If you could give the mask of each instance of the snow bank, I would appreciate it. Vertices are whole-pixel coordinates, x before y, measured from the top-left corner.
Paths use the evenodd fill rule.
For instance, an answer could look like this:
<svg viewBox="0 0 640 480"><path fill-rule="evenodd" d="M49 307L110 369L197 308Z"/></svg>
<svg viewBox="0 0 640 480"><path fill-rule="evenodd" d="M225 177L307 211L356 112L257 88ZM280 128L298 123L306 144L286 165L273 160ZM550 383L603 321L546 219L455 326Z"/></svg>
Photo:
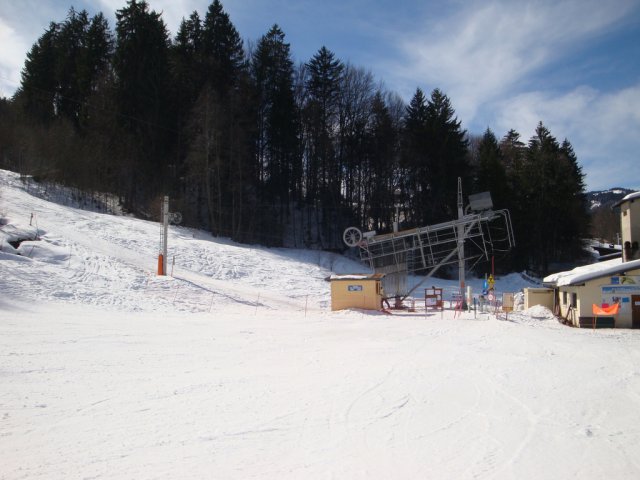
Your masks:
<svg viewBox="0 0 640 480"><path fill-rule="evenodd" d="M530 317L537 320L556 320L556 318L552 311L546 307L541 305L536 305L522 311L522 314Z"/></svg>

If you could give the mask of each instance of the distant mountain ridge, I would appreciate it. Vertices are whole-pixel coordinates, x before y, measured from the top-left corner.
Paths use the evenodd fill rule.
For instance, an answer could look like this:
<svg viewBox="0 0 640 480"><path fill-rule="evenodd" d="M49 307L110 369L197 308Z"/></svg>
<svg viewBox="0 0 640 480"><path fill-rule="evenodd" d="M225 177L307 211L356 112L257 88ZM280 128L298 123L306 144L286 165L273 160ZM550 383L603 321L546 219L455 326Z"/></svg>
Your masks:
<svg viewBox="0 0 640 480"><path fill-rule="evenodd" d="M587 204L590 212L592 213L597 210L605 208L610 208L617 202L629 194L634 192L634 190L623 188L612 188L606 190L586 192Z"/></svg>

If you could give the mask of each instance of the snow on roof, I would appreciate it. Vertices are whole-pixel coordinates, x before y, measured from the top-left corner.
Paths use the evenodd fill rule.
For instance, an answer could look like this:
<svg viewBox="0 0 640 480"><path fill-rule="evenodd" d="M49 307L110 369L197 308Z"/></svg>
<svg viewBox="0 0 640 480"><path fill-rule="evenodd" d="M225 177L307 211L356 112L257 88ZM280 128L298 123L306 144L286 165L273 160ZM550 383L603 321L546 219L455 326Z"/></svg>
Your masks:
<svg viewBox="0 0 640 480"><path fill-rule="evenodd" d="M612 208L618 207L618 206L627 201L634 200L638 198L640 198L640 191L636 192L634 192L627 195L612 206Z"/></svg>
<svg viewBox="0 0 640 480"><path fill-rule="evenodd" d="M626 271L640 268L640 260L635 260L627 262L623 262L620 258L582 266L569 271L559 272L548 276L543 279L543 284L548 285L563 286L574 285L598 278L621 273Z"/></svg>
<svg viewBox="0 0 640 480"><path fill-rule="evenodd" d="M332 274L329 278L329 280L363 280L380 279L385 275L377 274Z"/></svg>

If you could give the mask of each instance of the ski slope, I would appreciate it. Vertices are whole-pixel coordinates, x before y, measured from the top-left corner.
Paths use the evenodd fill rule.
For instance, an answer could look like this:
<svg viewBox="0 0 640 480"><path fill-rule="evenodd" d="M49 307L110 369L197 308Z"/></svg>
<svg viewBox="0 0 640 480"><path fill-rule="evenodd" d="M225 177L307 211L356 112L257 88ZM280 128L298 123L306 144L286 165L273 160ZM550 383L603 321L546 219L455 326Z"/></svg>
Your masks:
<svg viewBox="0 0 640 480"><path fill-rule="evenodd" d="M490 314L424 312L389 315L359 311L330 312L328 275L367 271L355 261L331 253L241 245L186 228L171 227L169 237L170 277L155 276L160 226L156 223L78 210L29 194L16 174L0 170L0 318L0 479L195 479L208 478L231 479L389 479L393 478L522 479L558 478L623 479L640 477L640 334L635 331L580 330L562 326L544 308L536 307L501 320ZM499 291L517 291L527 284L518 274L496 280ZM428 283L450 288L455 282L433 279ZM38 236L14 249L8 242ZM481 281L470 281L477 292Z"/></svg>

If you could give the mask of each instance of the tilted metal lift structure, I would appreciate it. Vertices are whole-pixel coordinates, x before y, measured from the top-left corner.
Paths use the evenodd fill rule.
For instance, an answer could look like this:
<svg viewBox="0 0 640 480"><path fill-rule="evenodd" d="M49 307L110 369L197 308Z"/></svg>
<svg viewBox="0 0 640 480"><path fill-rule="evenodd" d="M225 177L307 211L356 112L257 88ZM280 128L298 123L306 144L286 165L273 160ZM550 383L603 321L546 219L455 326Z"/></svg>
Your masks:
<svg viewBox="0 0 640 480"><path fill-rule="evenodd" d="M489 260L492 254L508 252L515 244L509 210L492 211L490 195L486 192L475 196L470 196L471 204L466 208L473 213L461 214L463 209L459 208L460 218L450 221L433 225L380 235L375 232L361 232L357 227L350 227L345 230L343 240L348 246L358 247L361 261L369 266L374 272L386 274L383 284L386 299L394 298L397 306L443 266L457 264L462 266L462 272L466 262L473 263L471 267L483 260ZM425 275L424 279L410 290L407 284L407 277L409 273Z"/></svg>

